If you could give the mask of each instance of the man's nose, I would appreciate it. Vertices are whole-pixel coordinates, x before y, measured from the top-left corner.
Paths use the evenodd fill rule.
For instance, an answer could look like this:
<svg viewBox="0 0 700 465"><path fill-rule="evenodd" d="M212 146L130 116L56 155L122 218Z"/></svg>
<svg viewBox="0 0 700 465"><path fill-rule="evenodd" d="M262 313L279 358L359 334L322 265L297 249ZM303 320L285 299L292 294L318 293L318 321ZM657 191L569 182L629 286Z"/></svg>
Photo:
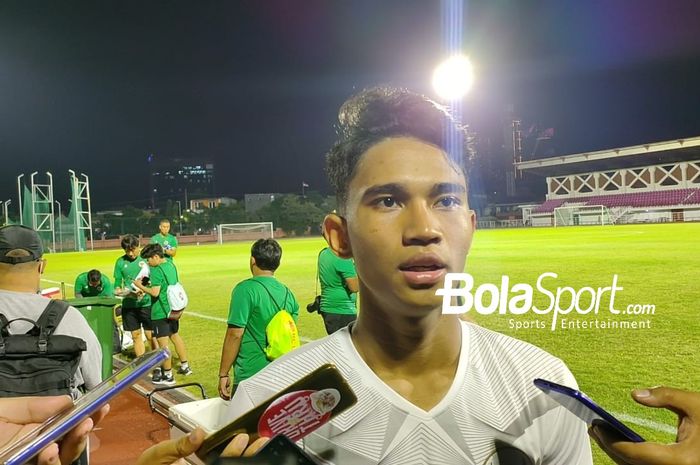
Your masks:
<svg viewBox="0 0 700 465"><path fill-rule="evenodd" d="M428 204L417 202L408 206L404 211L403 245L425 245L442 242L442 234L440 226L435 215L435 212Z"/></svg>

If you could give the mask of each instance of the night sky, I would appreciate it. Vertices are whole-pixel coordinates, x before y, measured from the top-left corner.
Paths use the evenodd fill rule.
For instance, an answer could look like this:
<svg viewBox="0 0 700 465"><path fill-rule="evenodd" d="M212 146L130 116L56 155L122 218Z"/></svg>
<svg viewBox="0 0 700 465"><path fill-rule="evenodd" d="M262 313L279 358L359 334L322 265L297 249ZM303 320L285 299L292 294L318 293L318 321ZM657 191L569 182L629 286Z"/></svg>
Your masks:
<svg viewBox="0 0 700 465"><path fill-rule="evenodd" d="M298 192L302 181L327 193L322 157L332 142L338 104L355 91L380 82L402 85L433 96L430 81L432 70L443 56L439 1L372 1L265 1L187 2L1 1L0 11L0 201L11 197L16 210L16 176L21 173L53 171L58 200L67 200L67 168L90 175L94 208L101 209L130 204L145 206L148 198L146 157L150 152L161 158L204 157L216 162L218 194L239 196L246 192ZM513 103L525 122L555 128L554 147L563 154L700 135L700 2L689 0L642 0L591 2L548 0L464 2L464 51L471 56L477 71L475 87L465 101L466 121L478 129L497 124L506 105Z"/></svg>

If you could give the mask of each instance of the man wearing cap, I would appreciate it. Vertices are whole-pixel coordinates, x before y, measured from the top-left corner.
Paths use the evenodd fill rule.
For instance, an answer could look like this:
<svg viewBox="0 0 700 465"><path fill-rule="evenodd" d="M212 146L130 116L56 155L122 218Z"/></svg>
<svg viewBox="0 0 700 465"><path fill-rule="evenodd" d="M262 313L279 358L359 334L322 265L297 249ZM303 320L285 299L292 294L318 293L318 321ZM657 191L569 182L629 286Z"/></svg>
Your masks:
<svg viewBox="0 0 700 465"><path fill-rule="evenodd" d="M38 319L49 303L49 299L39 295L41 277L47 261L43 258L43 246L37 233L30 228L18 225L0 227L0 312L9 320L24 318L34 321ZM75 388L82 386L89 390L101 382L101 372L102 358L100 345L94 333L81 313L73 307L69 307L53 334L61 334L80 338L86 342L87 350L83 353L74 377ZM17 321L11 324L11 333L24 333L32 327L26 321ZM73 392L74 398L79 394L77 390Z"/></svg>
<svg viewBox="0 0 700 465"><path fill-rule="evenodd" d="M94 269L87 272L83 272L77 276L74 287L75 298L92 297L114 297L114 289L108 277L104 276L99 270Z"/></svg>

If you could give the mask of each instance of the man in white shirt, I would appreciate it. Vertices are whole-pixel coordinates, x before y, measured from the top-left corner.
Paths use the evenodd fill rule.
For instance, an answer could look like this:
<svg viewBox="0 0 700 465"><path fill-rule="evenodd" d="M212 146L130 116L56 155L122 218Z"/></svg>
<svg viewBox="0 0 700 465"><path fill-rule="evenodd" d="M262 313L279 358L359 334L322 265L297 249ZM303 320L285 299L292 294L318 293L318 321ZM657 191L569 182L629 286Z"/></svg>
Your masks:
<svg viewBox="0 0 700 465"><path fill-rule="evenodd" d="M25 226L11 225L0 228L0 314L4 314L7 319L25 318L35 321L39 318L49 303L49 299L38 294L40 287L40 278L45 268L46 262L43 258L43 248L39 235L33 230ZM102 359L101 348L96 336L81 313L73 307L69 307L53 334L73 336L82 339L86 342L87 350L82 353L81 360L74 376L73 393L75 399L79 394L77 388L81 386L89 390L101 382L101 371ZM11 324L11 333L23 333L32 328L28 322L17 321Z"/></svg>
<svg viewBox="0 0 700 465"><path fill-rule="evenodd" d="M327 155L327 171L338 198L338 214L330 214L324 222L330 248L341 258L354 258L360 284L360 313L354 324L284 356L253 377L241 383L227 410L229 418L235 418L324 363L334 362L358 396L357 404L303 439L304 447L329 463L366 465L451 464L496 464L500 448L517 449L535 464L586 465L593 463L585 424L537 390L531 382L539 377L576 387L575 380L562 361L534 346L442 314L442 299L434 293L443 286L445 274L463 272L475 227L475 214L467 205L466 133L439 107L427 98L401 89L377 88L362 92L342 105L339 116L339 139Z"/></svg>

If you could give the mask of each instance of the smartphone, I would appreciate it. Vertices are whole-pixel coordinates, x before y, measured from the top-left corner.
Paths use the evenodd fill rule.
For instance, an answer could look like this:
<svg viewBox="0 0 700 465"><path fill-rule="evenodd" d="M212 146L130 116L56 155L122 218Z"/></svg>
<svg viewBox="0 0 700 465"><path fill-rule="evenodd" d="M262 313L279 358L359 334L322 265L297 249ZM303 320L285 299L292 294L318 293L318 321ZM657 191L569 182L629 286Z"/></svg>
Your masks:
<svg viewBox="0 0 700 465"><path fill-rule="evenodd" d="M597 404L584 393L575 389L542 379L534 379L533 384L590 426L603 423L629 441L634 442L645 442L643 438Z"/></svg>
<svg viewBox="0 0 700 465"><path fill-rule="evenodd" d="M163 363L170 356L164 348L143 355L125 366L74 402L73 406L55 415L7 447L0 451L0 465L17 465L24 464L36 455L49 444L58 440L75 427L83 420L92 414L120 392L148 373L155 367Z"/></svg>
<svg viewBox="0 0 700 465"><path fill-rule="evenodd" d="M292 441L297 441L324 424L343 411L355 404L357 399L349 385L335 366L331 364L325 364L217 431L206 437L203 444L196 453L199 459L213 461L221 454L231 438L237 434L246 433L251 436L251 442L261 436L272 437L282 434L286 436Z"/></svg>
<svg viewBox="0 0 700 465"><path fill-rule="evenodd" d="M283 435L278 435L271 439L252 457L224 458L217 458L211 465L278 465L282 464L287 465L320 465L317 461L312 458L287 437Z"/></svg>

